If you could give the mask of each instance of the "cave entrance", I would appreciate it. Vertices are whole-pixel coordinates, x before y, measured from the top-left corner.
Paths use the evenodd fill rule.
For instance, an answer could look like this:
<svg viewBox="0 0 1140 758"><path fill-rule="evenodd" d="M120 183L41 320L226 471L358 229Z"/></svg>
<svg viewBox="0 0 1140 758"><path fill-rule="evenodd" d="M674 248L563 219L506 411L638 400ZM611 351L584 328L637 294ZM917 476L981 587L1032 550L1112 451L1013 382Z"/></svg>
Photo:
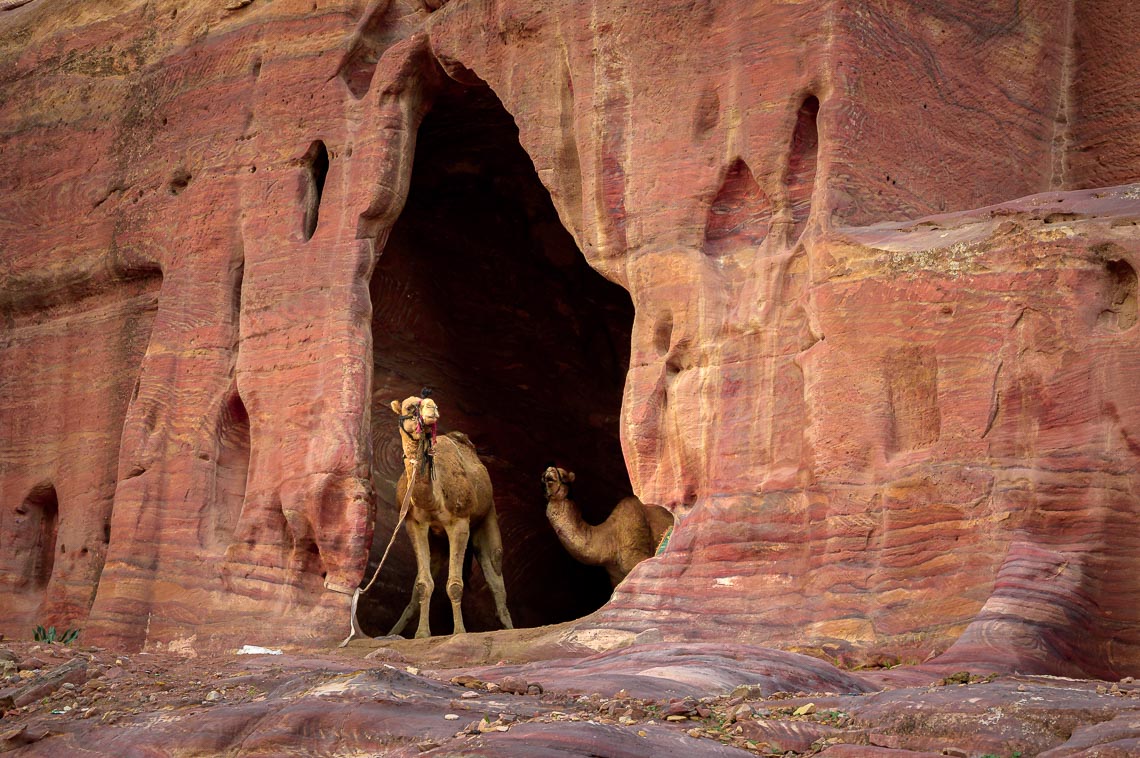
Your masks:
<svg viewBox="0 0 1140 758"><path fill-rule="evenodd" d="M590 268L558 216L519 139L515 123L490 88L447 82L419 129L409 194L372 277L374 364L372 422L374 473L379 505L369 578L398 518L394 484L402 470L402 455L390 403L430 387L441 411L440 432L462 430L473 440L491 475L504 547L504 571L510 608L516 627L530 627L578 618L600 607L613 592L604 570L579 564L566 553L547 521L540 477L550 461L576 472L575 497L587 521L598 524L631 488L619 441L619 415L629 359L633 309L628 293ZM416 563L406 535L399 535L376 586L361 601L359 616L366 633L385 634L410 598ZM464 594L464 614L469 632L498 628L489 591L478 569L473 569ZM438 576L431 621L434 635L451 633L450 608Z"/></svg>

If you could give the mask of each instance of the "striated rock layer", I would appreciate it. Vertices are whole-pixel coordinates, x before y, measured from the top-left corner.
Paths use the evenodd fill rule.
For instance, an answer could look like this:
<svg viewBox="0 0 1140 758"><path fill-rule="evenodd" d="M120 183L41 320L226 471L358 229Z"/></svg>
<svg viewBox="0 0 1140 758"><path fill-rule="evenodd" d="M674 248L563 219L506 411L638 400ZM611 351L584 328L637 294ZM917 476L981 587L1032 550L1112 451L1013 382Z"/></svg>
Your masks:
<svg viewBox="0 0 1140 758"><path fill-rule="evenodd" d="M102 4L33 1L0 9L1 254L0 538L0 630L15 635L37 623L79 627L100 642L181 650L232 644L254 627L264 643L328 643L346 630L349 592L368 575L396 519L391 485L400 466L388 402L432 385L446 428L468 432L487 460L497 492L512 614L526 626L570 619L596 608L607 596L605 578L569 561L544 521L538 475L552 458L579 473L587 515L597 521L629 490L680 519L665 555L641 565L583 628L658 629L665 638L739 639L824 653L854 663L882 657L977 662L1024 671L1116 675L1140 671L1136 534L1140 499L1140 328L1136 328L1140 198L1140 47L1135 3L960 3L576 2L341 0L185 6L173 0ZM379 632L405 604L414 565L402 541L361 613ZM486 594L476 571L467 582L472 628L488 628Z"/></svg>

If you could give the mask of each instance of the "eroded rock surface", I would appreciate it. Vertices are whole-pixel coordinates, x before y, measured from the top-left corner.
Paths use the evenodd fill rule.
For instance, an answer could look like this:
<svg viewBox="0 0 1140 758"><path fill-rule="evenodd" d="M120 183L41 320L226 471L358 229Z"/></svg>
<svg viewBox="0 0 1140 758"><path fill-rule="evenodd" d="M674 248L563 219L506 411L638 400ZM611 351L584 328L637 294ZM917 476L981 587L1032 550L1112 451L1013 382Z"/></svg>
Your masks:
<svg viewBox="0 0 1140 758"><path fill-rule="evenodd" d="M83 628L85 641L182 653L226 647L255 628L267 644L322 645L344 635L349 599L394 524L395 436L382 409L430 384L449 428L463 428L481 449L498 493L511 614L526 626L571 620L603 604L574 633L767 644L830 657L845 665L935 660L952 667L1117 678L1140 669L1138 522L1140 122L1138 6L1129 0L1082 3L714 3L432 2L183 4L126 0L104 6L36 0L0 11L0 143L3 147L0 294L0 538L0 627L12 636L40 623ZM595 521L629 489L679 518L667 551L631 573L609 602L605 578L568 560L544 520L538 477L552 457L591 483ZM403 548L366 602L365 621L379 632L406 603L413 564ZM477 571L470 580L472 630L492 625Z"/></svg>
<svg viewBox="0 0 1140 758"><path fill-rule="evenodd" d="M19 755L56 755L317 754L524 756L735 756L797 753L829 756L928 755L1127 755L1140 739L1140 690L1132 681L1112 684L1044 677L984 675L960 672L947 676L929 669L897 669L849 673L803 656L746 646L687 649L673 645L636 646L590 659L561 659L550 665L507 664L476 669L420 669L426 648L410 643L387 648L356 644L347 654L207 654L190 659L167 653L120 654L91 647L33 646L23 643L8 647L27 682L79 665L89 670L89 679L0 715L0 750ZM456 666L458 659L436 656L436 663ZM510 682L523 682L521 694Z"/></svg>

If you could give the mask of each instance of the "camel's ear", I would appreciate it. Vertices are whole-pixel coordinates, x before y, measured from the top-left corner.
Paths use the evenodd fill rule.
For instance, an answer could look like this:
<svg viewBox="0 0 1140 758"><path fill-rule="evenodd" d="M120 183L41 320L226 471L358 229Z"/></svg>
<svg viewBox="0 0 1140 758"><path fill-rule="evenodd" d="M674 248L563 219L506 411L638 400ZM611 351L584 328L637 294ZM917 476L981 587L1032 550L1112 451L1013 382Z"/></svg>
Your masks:
<svg viewBox="0 0 1140 758"><path fill-rule="evenodd" d="M401 415L401 405L399 401L393 400L390 405L391 409L398 415Z"/></svg>
<svg viewBox="0 0 1140 758"><path fill-rule="evenodd" d="M565 477L562 477L564 481L569 483L575 481L575 474L571 471L567 471Z"/></svg>

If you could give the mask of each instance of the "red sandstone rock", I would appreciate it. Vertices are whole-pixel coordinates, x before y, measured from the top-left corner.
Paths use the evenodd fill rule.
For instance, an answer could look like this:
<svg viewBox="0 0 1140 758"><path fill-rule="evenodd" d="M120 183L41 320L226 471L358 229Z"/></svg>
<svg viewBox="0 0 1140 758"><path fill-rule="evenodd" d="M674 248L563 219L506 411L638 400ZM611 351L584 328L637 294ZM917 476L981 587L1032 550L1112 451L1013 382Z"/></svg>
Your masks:
<svg viewBox="0 0 1140 758"><path fill-rule="evenodd" d="M1098 694L1086 685L1075 686L1062 698L1044 682L1018 685L1010 680L986 684L880 693L868 697L851 711L855 727L867 728L870 744L912 750L938 750L950 744L967 747L972 754L1021 752L1026 755L1037 755L1064 740L1067 747L1074 751L1119 740L1136 740L1136 721L1129 728L1119 721L1111 728L1094 729L1093 724L1113 720L1112 713L1122 704L1119 697ZM1077 728L1087 731L1075 742L1068 742Z"/></svg>
<svg viewBox="0 0 1140 758"><path fill-rule="evenodd" d="M540 514L536 480L546 457L584 457L603 505L632 490L682 517L666 554L641 566L583 629L659 630L669 640L747 640L855 659L885 654L910 662L945 652L945 665L1117 677L1140 667L1136 540L1140 411L1136 276L1140 254L1140 122L1136 4L1127 0L960 8L952 3L676 4L463 1L445 5L261 3L187 7L130 1L108 8L34 2L0 11L0 137L3 146L0 377L0 625L12 637L39 623L83 627L84 639L191 652L256 640L270 645L329 643L347 630L348 593L365 575L374 532L392 528L392 446L376 407L433 383L450 428L463 428L482 448L500 496L511 608L532 625L573 618L605 601L608 590L559 551ZM405 604L411 565L405 549L368 602L377 628ZM632 298L587 275L580 256ZM476 571L470 613L481 614Z"/></svg>
<svg viewBox="0 0 1140 758"><path fill-rule="evenodd" d="M74 659L59 667L39 675L24 684L0 690L0 708L11 708L23 706L53 693L65 684L81 684L87 680L88 675L86 661Z"/></svg>
<svg viewBox="0 0 1140 758"><path fill-rule="evenodd" d="M1128 751L1138 737L1136 687L1048 677L1005 677L963 685L935 686L936 676L927 671L925 681L884 691L843 694L814 693L805 697L749 695L746 702L725 687L731 657L710 654L711 646L680 646L611 653L614 673L629 672L667 658L670 678L685 683L686 696L697 703L696 712L677 722L662 719L672 704L686 701L668 693L661 673L641 672L642 698L629 693L569 695L590 681L567 660L555 661L546 669L547 692L541 696L495 692L471 674L457 675L449 682L359 658L363 651L355 648L338 656L204 654L192 660L167 653L144 653L126 660L108 651L82 650L98 668L122 661L122 673L114 683L93 678L3 715L0 739L3 749L21 747L23 755L94 755L202 753L359 753L393 755L637 755L718 756L755 754L757 741L778 737L823 748L823 754L844 756L1030 754L1070 755L1091 750ZM818 678L826 663L786 652L738 649L737 678L754 677L768 666L784 687L836 686ZM414 661L423 645L395 643ZM599 671L602 655L585 667ZM833 672L852 681L864 678Z"/></svg>
<svg viewBox="0 0 1140 758"><path fill-rule="evenodd" d="M850 693L870 691L871 687L857 676L845 673L818 659L757 646L696 643L679 646L674 643L657 643L636 646L586 657L474 670L474 674L487 680L501 683L509 680L539 680L548 691L556 680L558 688L580 693L618 693L647 698L684 698L710 691L729 692L745 684L761 698L777 692L835 692Z"/></svg>
<svg viewBox="0 0 1140 758"><path fill-rule="evenodd" d="M825 748L819 755L823 755L829 758L934 758L938 756L953 756L958 755L958 749L952 747L937 751L916 751L896 749L877 746L850 744L836 744Z"/></svg>
<svg viewBox="0 0 1140 758"><path fill-rule="evenodd" d="M1078 726L1064 745L1040 753L1043 758L1057 758L1091 753L1095 751L1103 755L1133 755L1140 752L1140 735L1138 731L1136 713L1118 715L1109 720Z"/></svg>
<svg viewBox="0 0 1140 758"><path fill-rule="evenodd" d="M789 751L800 753L809 751L816 742L838 733L838 730L820 724L774 720L775 721L745 721L740 724L741 736L748 740L768 745L768 751L775 753L783 753Z"/></svg>
<svg viewBox="0 0 1140 758"><path fill-rule="evenodd" d="M557 723L544 725L526 724L515 727L506 732L482 735L464 744L462 750L464 755L492 758L560 758L564 756L602 754L614 758L641 758L648 755L676 758L707 756L714 758L750 755L747 751L722 745L706 740L696 740L678 731L659 726L651 726L635 731L617 726L592 723L578 724ZM454 755L455 747L443 747L424 753L428 757Z"/></svg>

